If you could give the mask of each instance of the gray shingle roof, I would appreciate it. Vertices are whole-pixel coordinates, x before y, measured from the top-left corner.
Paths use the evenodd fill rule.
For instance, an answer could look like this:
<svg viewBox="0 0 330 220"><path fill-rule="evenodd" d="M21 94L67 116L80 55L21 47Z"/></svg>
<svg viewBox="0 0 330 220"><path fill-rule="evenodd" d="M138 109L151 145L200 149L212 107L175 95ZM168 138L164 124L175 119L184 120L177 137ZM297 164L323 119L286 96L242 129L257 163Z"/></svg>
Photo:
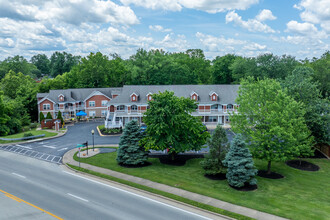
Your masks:
<svg viewBox="0 0 330 220"><path fill-rule="evenodd" d="M39 93L38 92L37 97L46 97L55 102L58 102L58 97L60 94L64 95L64 102L71 102L82 101L84 100L93 93L93 92L98 91L111 98L112 98L112 93L114 94L118 94L118 96L121 92L122 88L78 88L80 89L75 89L55 90L50 90L49 93Z"/></svg>
<svg viewBox="0 0 330 220"><path fill-rule="evenodd" d="M121 95L112 100L109 104L135 104L147 104L147 94L151 92L152 94L162 92L166 90L173 91L176 96L181 97L189 97L193 91L197 93L199 97L198 102L201 104L234 104L237 96L239 85L128 85L123 87ZM209 94L211 92L216 92L219 96L218 101L211 101ZM131 102L130 95L133 93L139 94L139 99L135 102Z"/></svg>

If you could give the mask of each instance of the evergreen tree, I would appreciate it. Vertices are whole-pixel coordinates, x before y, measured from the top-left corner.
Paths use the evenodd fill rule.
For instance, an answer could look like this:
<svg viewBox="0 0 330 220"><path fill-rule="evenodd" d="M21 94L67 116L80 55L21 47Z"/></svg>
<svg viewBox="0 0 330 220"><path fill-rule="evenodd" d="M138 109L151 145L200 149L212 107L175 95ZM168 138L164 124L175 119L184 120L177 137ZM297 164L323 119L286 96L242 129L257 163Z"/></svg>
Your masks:
<svg viewBox="0 0 330 220"><path fill-rule="evenodd" d="M51 114L52 113L48 112L46 118L47 119L53 119Z"/></svg>
<svg viewBox="0 0 330 220"><path fill-rule="evenodd" d="M222 162L225 158L225 156L229 148L225 145L228 141L225 130L221 125L217 125L217 126L208 142L209 150L209 154L205 156L205 159L200 163L206 174L211 175L215 175L219 173L225 173L227 169L223 166Z"/></svg>
<svg viewBox="0 0 330 220"><path fill-rule="evenodd" d="M116 160L117 160L118 164L127 165L141 165L145 164L148 158L148 153L149 152L145 151L144 147L139 144L140 139L141 139L143 134L141 132L137 121L136 120L132 120L127 124L126 125L122 135L120 139L119 147Z"/></svg>
<svg viewBox="0 0 330 220"><path fill-rule="evenodd" d="M257 173L257 169L255 169L251 153L247 147L240 134L237 134L231 143L231 146L223 162L223 164L228 167L226 176L229 184L234 187L243 187L245 183L249 183L251 185L256 185L257 181L254 177Z"/></svg>
<svg viewBox="0 0 330 220"><path fill-rule="evenodd" d="M57 116L58 117L56 118L61 120L61 124L65 123L64 122L61 112L62 111L59 111Z"/></svg>
<svg viewBox="0 0 330 220"><path fill-rule="evenodd" d="M40 122L45 119L44 115L41 111L39 115Z"/></svg>

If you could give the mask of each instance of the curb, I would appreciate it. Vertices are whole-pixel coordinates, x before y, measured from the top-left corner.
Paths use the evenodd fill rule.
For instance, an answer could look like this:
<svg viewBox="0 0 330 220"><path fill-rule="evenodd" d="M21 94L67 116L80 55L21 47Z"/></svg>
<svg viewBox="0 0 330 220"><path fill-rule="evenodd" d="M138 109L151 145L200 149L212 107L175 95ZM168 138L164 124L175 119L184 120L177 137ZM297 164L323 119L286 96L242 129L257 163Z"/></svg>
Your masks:
<svg viewBox="0 0 330 220"><path fill-rule="evenodd" d="M74 173L81 174L79 175L95 178L99 180L114 184L126 188L144 193L152 196L157 197L176 203L198 210L227 219L232 220L234 220L234 218L217 213L188 204L174 199L157 194L141 189L118 182L104 178L91 174L76 170L68 166L69 162L64 162L64 155L62 160L63 166L69 170ZM69 151L75 152L76 148ZM116 177L114 178L121 179L117 177ZM146 187L153 188L149 186L148 186ZM67 153L66 154L70 152L65 152ZM141 185L143 184L138 184Z"/></svg>
<svg viewBox="0 0 330 220"><path fill-rule="evenodd" d="M96 127L98 132L100 136L105 137L111 137L116 136L120 136L123 134L109 135L103 135L100 131L97 125Z"/></svg>
<svg viewBox="0 0 330 220"><path fill-rule="evenodd" d="M33 139L29 141L17 142L11 142L4 144L0 144L0 146L4 146L10 144L10 145L15 144L19 144L30 143L42 141L46 140L53 139L63 136L67 133L68 129L63 133L58 133L56 136L44 138L38 139L33 140Z"/></svg>

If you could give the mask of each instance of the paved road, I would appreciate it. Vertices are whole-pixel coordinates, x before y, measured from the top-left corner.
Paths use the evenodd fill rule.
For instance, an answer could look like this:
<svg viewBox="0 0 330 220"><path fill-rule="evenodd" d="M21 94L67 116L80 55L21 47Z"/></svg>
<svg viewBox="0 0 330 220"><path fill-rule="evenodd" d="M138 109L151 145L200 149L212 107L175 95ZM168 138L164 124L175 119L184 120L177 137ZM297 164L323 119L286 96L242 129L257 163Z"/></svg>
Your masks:
<svg viewBox="0 0 330 220"><path fill-rule="evenodd" d="M147 194L120 186L103 182L93 179L79 176L65 170L62 165L58 165L15 154L8 152L0 151L0 190L0 204L7 202L8 198L17 203L0 212L0 219L73 219L145 219L187 219L191 220L198 219L215 219L219 217L214 215L165 200L157 201L152 198Z"/></svg>
<svg viewBox="0 0 330 220"><path fill-rule="evenodd" d="M91 129L95 131L94 136L94 145L111 144L118 144L121 136L111 136L103 137L99 135L96 128L98 125L102 125L102 122L83 122L81 123L77 123L72 126L68 126L68 132L64 136L57 138L44 141L35 142L20 144L10 144L0 147L0 149L12 152L26 156L54 163L61 163L62 157L66 152L80 144L88 141L90 147L92 147L93 141L93 137L91 133Z"/></svg>

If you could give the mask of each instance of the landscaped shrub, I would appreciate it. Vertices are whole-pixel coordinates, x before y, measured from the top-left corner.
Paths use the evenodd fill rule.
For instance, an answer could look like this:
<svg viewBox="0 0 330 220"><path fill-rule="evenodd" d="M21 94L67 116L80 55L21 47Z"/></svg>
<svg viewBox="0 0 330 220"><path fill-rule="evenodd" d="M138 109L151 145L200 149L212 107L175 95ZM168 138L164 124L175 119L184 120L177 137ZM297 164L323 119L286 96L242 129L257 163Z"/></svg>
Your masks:
<svg viewBox="0 0 330 220"><path fill-rule="evenodd" d="M51 114L52 113L48 112L46 118L47 119L53 119Z"/></svg>
<svg viewBox="0 0 330 220"><path fill-rule="evenodd" d="M31 123L30 125L30 129L34 129L38 127L38 123Z"/></svg>
<svg viewBox="0 0 330 220"><path fill-rule="evenodd" d="M40 111L39 118L40 122L45 119L44 114L41 112Z"/></svg>
<svg viewBox="0 0 330 220"><path fill-rule="evenodd" d="M29 131L30 130L30 126L24 126L23 129L23 131Z"/></svg>
<svg viewBox="0 0 330 220"><path fill-rule="evenodd" d="M226 176L228 181L229 185L240 188L241 187L248 183L250 185L256 185L258 181L254 178L257 173L257 169L255 169L251 153L247 147L240 134L237 134L231 143L231 146L223 162L223 164L228 167Z"/></svg>
<svg viewBox="0 0 330 220"><path fill-rule="evenodd" d="M209 154L206 155L204 160L200 162L201 165L207 175L215 175L221 173L225 173L226 171L226 167L222 164L222 160L224 160L227 152L228 152L228 146L226 145L228 141L225 129L220 126L222 125L217 125L217 126L208 142L209 150Z"/></svg>
<svg viewBox="0 0 330 220"><path fill-rule="evenodd" d="M57 116L58 117L56 118L61 120L61 124L65 123L64 122L61 111L59 111Z"/></svg>
<svg viewBox="0 0 330 220"><path fill-rule="evenodd" d="M139 142L142 136L137 120L133 120L126 124L122 137L120 138L119 147L116 160L121 165L142 165L146 164L148 157L148 153L149 152L145 151L144 147L139 144Z"/></svg>
<svg viewBox="0 0 330 220"><path fill-rule="evenodd" d="M28 133L24 133L24 137L26 137L35 136L30 132L26 132Z"/></svg>

